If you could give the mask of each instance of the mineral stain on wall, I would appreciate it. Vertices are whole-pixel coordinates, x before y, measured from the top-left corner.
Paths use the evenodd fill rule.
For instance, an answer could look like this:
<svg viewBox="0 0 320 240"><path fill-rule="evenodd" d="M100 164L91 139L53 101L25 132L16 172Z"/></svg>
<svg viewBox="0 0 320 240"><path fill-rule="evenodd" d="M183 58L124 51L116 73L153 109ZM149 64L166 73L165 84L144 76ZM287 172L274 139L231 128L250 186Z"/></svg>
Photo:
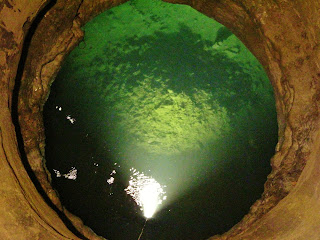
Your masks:
<svg viewBox="0 0 320 240"><path fill-rule="evenodd" d="M171 5L158 1L135 0L104 12L85 26L85 39L67 58L53 85L44 113L47 140L46 152L47 166L54 176L53 184L59 193L63 204L72 212L78 216L97 233L109 239L137 239L144 221L141 212L132 199L124 193L130 174L128 170L132 167L151 175L166 186L168 198L154 218L148 222L142 239L204 239L227 230L240 220L263 191L263 185L270 170L270 161L277 139L277 125L272 88L267 77L259 63L236 37L225 27L185 6ZM67 174L71 167L77 168L76 179L58 177L55 170ZM110 184L111 176L115 180Z"/></svg>

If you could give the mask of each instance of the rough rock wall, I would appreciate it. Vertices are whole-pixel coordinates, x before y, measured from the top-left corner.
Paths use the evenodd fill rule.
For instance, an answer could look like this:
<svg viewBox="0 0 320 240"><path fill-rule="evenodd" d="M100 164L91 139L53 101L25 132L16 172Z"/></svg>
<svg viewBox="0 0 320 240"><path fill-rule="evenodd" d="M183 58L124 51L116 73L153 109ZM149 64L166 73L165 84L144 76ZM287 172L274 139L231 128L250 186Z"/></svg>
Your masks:
<svg viewBox="0 0 320 240"><path fill-rule="evenodd" d="M211 239L320 239L320 197L317 190L320 184L319 143L319 89L320 69L318 65L319 59L319 14L320 2L312 0L298 1L274 0L227 0L223 1L205 0L166 0L169 2L187 4L227 26L242 40L264 66L274 87L277 105L279 129L279 142L277 146L276 153L271 162L273 169L265 185L265 191L261 199L254 204L246 217L226 234ZM43 5L45 1L28 1L16 0L13 5L6 1L0 3L0 37L6 41L0 41L0 111L0 134L1 190L0 200L1 213L9 213L0 217L1 229L0 238L5 239L12 239L10 234L32 234L37 231L38 236L54 236L47 228L52 226L60 235L57 239L71 238L75 237L68 231L55 213L49 208L37 193L26 173L20 160L10 115L12 90L25 34L33 19ZM91 239L99 239L88 228L84 227L81 221L64 210L50 184L50 180L45 169L44 158L44 136L42 118L42 107L48 95L50 85L64 57L69 53L82 37L79 27L101 11L126 1L102 0L98 1L84 0L58 1L44 16L40 22L31 41L21 83L19 98L19 119L28 160L41 185L55 205L67 215L82 234ZM22 220L24 216L30 216L31 225L23 227ZM41 226L36 224L34 211L38 213L39 219L45 221ZM19 230L14 232L14 223ZM33 199L37 199L37 204L33 204ZM25 239L17 237L13 239Z"/></svg>
<svg viewBox="0 0 320 240"><path fill-rule="evenodd" d="M12 93L24 39L25 35L31 23L37 14L45 5L46 1L40 0L36 0L29 4L29 1L22 0L13 2L5 1L0 2L0 34L1 38L0 45L0 192L0 210L1 214L0 221L0 239L78 239L75 235L71 233L61 220L57 213L50 208L39 194L30 179L21 161L17 145L15 130L12 120L11 113Z"/></svg>

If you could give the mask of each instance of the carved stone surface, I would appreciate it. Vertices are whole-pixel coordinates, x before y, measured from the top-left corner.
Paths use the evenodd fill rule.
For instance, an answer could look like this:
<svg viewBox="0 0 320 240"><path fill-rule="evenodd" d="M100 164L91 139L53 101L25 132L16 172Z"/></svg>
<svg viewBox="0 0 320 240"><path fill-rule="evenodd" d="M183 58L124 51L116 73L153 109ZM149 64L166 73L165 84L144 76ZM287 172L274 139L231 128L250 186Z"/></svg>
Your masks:
<svg viewBox="0 0 320 240"><path fill-rule="evenodd" d="M210 239L320 239L320 194L318 190L320 186L320 143L319 128L320 72L319 61L320 11L320 2L312 0L298 1L274 0L215 0L167 0L167 2L187 4L228 27L252 52L263 65L274 88L278 114L279 138L275 156L271 159L272 171L267 180L262 198L255 203L243 220L222 236L216 236ZM76 217L64 209L50 183L50 177L45 167L44 148L44 129L42 119L42 108L48 96L51 84L64 58L79 42L83 36L80 26L102 11L125 2L125 0L75 0L59 1L47 9L40 11L48 2L43 0L26 1L22 0L0 2L0 169L0 239L79 239L66 226L57 213L50 207L39 193L30 179L21 160L11 115L18 108L19 122L23 139L25 152L30 166L44 191L60 213L66 215L81 234L90 239L100 239ZM28 49L26 57L20 64L19 75L17 70L20 59L25 38L32 23L33 34L30 43L24 45ZM18 106L12 105L12 97L15 80L19 87Z"/></svg>

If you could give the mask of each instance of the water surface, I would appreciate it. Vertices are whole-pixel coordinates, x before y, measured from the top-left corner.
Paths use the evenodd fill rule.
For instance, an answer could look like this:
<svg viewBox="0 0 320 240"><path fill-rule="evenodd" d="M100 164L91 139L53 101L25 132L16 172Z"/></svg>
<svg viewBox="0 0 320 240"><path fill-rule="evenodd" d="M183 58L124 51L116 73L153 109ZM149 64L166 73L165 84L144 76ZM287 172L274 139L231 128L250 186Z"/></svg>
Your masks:
<svg viewBox="0 0 320 240"><path fill-rule="evenodd" d="M133 168L155 178L165 189L167 197L153 218L148 221L141 239L169 239L180 240L205 239L213 235L225 232L240 220L263 192L263 185L270 170L270 159L273 154L277 138L276 114L272 88L262 67L240 41L225 27L186 6L172 5L155 0L151 1L139 0L129 2L101 14L85 26L85 39L67 58L52 87L50 96L44 110L47 167L53 175L53 185L58 191L63 204L72 212L78 216L98 234L110 240L137 239L143 226L145 218L134 200L124 191L132 174L128 169ZM56 176L55 170L66 175L73 166L78 171L76 180ZM115 180L110 184L111 176Z"/></svg>

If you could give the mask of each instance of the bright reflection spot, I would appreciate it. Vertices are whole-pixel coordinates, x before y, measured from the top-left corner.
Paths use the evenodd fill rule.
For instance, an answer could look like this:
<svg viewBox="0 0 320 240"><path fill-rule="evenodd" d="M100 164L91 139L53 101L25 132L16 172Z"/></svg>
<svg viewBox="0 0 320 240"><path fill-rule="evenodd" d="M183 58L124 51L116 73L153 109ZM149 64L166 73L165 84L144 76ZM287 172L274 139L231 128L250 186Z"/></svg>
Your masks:
<svg viewBox="0 0 320 240"><path fill-rule="evenodd" d="M56 108L58 111L62 111L62 107L58 106L56 106Z"/></svg>
<svg viewBox="0 0 320 240"><path fill-rule="evenodd" d="M76 120L75 118L71 117L71 115L67 115L66 118L67 119L69 120L71 124L74 124Z"/></svg>
<svg viewBox="0 0 320 240"><path fill-rule="evenodd" d="M115 178L113 177L112 176L116 174L116 172L117 171L113 170L112 171L110 174L111 177L109 179L107 179L107 183L110 185L114 183Z"/></svg>
<svg viewBox="0 0 320 240"><path fill-rule="evenodd" d="M138 206L140 206L145 218L149 219L154 215L158 207L158 205L162 204L162 200L166 200L165 192L162 187L154 178L147 176L133 168L131 168L132 175L130 176L129 185L125 190L127 194L128 194L134 199Z"/></svg>
<svg viewBox="0 0 320 240"><path fill-rule="evenodd" d="M63 177L67 179L76 180L77 178L77 172L78 170L74 167L72 167L70 171L69 169L69 172L65 174L61 174L61 172L59 170L53 169L54 173L55 171L56 177Z"/></svg>
<svg viewBox="0 0 320 240"><path fill-rule="evenodd" d="M107 183L110 185L113 184L115 179L113 178L115 177L109 177L111 178L107 179Z"/></svg>

